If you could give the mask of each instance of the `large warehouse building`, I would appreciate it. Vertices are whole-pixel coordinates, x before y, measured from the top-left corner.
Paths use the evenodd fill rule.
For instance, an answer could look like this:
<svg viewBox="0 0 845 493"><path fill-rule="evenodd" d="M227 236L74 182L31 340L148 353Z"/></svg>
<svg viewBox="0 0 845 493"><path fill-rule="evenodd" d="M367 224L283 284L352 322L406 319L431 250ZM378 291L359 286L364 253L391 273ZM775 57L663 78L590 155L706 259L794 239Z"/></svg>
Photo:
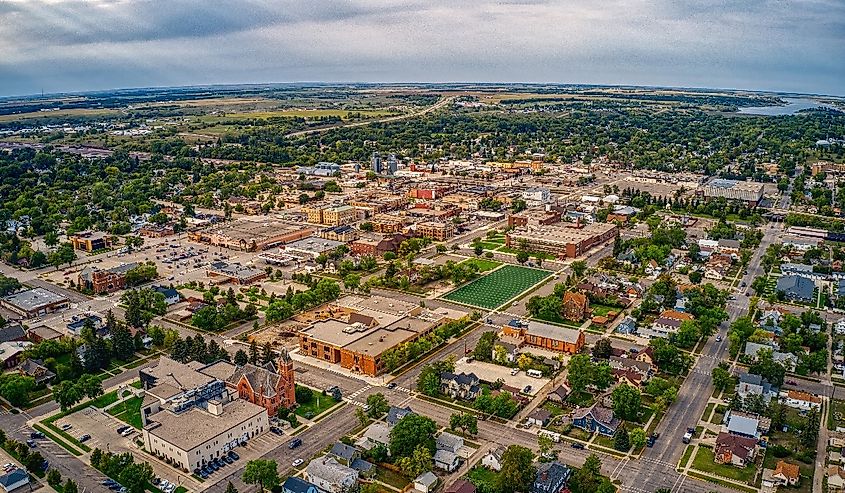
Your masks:
<svg viewBox="0 0 845 493"><path fill-rule="evenodd" d="M300 354L338 365L346 369L371 376L376 376L386 371L382 357L385 352L402 344L416 340L428 334L442 324L463 317L463 312L441 308L430 310L415 304L377 296L364 297L346 296L334 303L338 308L337 312L349 314L317 321L299 332Z"/></svg>
<svg viewBox="0 0 845 493"><path fill-rule="evenodd" d="M562 223L552 225L538 226L530 226L512 231L506 235L506 245L511 248L519 248L523 246L529 251L549 253L560 258L573 258L583 255L591 248L614 238L619 233L616 224L602 223L592 223L579 228L573 224L569 227Z"/></svg>
<svg viewBox="0 0 845 493"><path fill-rule="evenodd" d="M719 198L724 198L730 200L737 200L745 202L752 207L757 206L763 198L764 190L764 184L756 182L739 181L717 178L712 180L703 186L703 194L706 199Z"/></svg>

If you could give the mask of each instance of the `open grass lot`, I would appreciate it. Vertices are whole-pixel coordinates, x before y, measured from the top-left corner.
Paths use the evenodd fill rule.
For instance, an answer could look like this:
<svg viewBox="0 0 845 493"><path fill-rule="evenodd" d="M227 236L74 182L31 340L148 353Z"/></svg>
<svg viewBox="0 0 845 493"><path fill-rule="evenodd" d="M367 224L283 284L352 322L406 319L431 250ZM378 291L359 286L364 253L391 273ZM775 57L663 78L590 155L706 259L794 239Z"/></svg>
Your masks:
<svg viewBox="0 0 845 493"><path fill-rule="evenodd" d="M845 401L833 399L829 402L831 407L828 416L828 430L834 430L840 426L845 427Z"/></svg>
<svg viewBox="0 0 845 493"><path fill-rule="evenodd" d="M722 464L718 464L714 462L714 453L712 448L701 446L693 459L692 468L706 473L709 472L724 477L748 483L754 480L756 470L754 466L750 465L744 468L736 467L732 465Z"/></svg>
<svg viewBox="0 0 845 493"><path fill-rule="evenodd" d="M604 305L596 305L591 305L592 313L595 316L607 316L611 312L617 315L623 310L619 307L615 307Z"/></svg>
<svg viewBox="0 0 845 493"><path fill-rule="evenodd" d="M137 429L142 429L142 424L140 410L143 400L141 397L132 397L113 407L108 410L109 414L116 417L121 420Z"/></svg>
<svg viewBox="0 0 845 493"><path fill-rule="evenodd" d="M338 403L329 395L324 395L320 392L313 392L311 400L306 403L299 403L299 406L295 409L295 414L299 416L311 419L317 416Z"/></svg>
<svg viewBox="0 0 845 493"><path fill-rule="evenodd" d="M502 263L497 261L478 258L470 258L460 263L463 264L470 264L478 266L478 272L486 272L498 267Z"/></svg>
<svg viewBox="0 0 845 493"><path fill-rule="evenodd" d="M444 299L468 305L489 309L494 309L551 275L549 271L516 266L506 265L455 290L445 295Z"/></svg>

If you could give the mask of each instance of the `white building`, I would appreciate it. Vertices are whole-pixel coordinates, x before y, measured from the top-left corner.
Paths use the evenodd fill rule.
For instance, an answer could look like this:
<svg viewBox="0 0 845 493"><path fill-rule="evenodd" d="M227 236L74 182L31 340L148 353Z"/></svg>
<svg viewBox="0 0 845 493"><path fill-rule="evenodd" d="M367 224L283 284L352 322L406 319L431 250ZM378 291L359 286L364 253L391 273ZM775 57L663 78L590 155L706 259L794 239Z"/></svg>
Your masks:
<svg viewBox="0 0 845 493"><path fill-rule="evenodd" d="M346 493L352 491L357 485L358 475L358 471L349 467L343 465L333 458L327 455L313 460L307 465L306 474L308 481L327 493Z"/></svg>
<svg viewBox="0 0 845 493"><path fill-rule="evenodd" d="M533 188L522 191L522 199L526 201L529 205L541 205L549 202L551 198L551 194L549 189L537 187L538 188Z"/></svg>

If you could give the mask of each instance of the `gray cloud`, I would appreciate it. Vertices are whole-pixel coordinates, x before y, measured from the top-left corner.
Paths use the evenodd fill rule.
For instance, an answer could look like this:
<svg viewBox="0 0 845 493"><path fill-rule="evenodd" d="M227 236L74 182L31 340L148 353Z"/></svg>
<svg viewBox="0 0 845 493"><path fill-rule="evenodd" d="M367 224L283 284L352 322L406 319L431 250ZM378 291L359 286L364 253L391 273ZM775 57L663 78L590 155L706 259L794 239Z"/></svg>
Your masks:
<svg viewBox="0 0 845 493"><path fill-rule="evenodd" d="M733 87L845 94L845 4L834 0L761 0L737 2L730 0L447 0L167 0L0 0L0 95L134 86L212 83L311 81L521 81Z"/></svg>

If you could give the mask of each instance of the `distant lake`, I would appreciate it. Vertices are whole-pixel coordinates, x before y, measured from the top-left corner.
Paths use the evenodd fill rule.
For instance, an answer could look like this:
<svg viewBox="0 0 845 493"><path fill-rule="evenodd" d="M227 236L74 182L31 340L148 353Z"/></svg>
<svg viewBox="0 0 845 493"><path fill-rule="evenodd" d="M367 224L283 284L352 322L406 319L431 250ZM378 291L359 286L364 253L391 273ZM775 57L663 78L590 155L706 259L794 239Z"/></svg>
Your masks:
<svg viewBox="0 0 845 493"><path fill-rule="evenodd" d="M774 106L740 107L737 113L746 114L770 116L793 115L802 110L817 108L833 108L832 106L820 103L819 101L811 99L793 98L783 98L787 103L786 105Z"/></svg>

